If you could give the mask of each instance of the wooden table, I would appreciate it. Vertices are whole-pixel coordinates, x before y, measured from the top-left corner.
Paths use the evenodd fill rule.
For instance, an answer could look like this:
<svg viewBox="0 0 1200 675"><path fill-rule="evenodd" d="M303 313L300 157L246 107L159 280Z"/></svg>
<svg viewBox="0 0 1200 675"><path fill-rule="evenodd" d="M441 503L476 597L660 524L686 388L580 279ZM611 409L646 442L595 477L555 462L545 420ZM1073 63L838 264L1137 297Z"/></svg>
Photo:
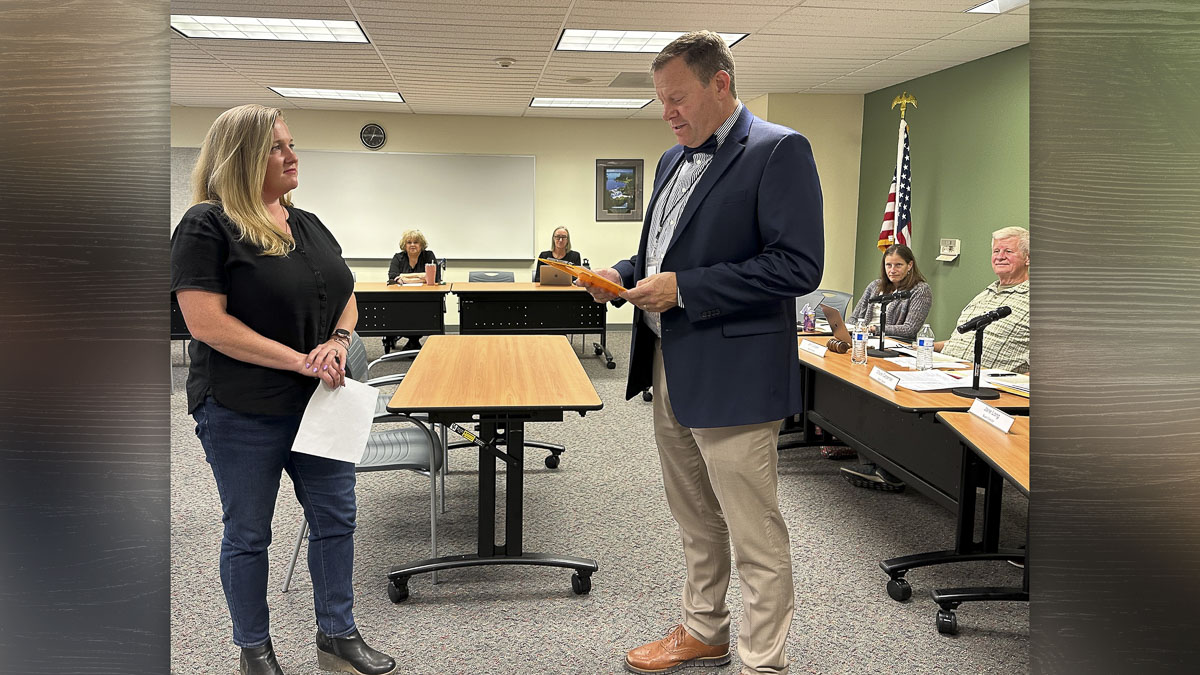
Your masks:
<svg viewBox="0 0 1200 675"><path fill-rule="evenodd" d="M615 369L615 362L606 345L606 321L607 303L596 303L585 289L574 286L554 286L528 282L454 282L451 290L459 298L461 334L511 334L520 335L543 334L599 334L601 341L592 345L597 356L604 355L608 369Z"/></svg>
<svg viewBox="0 0 1200 675"><path fill-rule="evenodd" d="M960 440L963 468L954 549L913 555L881 562L881 566L892 578L888 584L889 596L902 601L911 596L911 589L902 572L917 567L949 563L991 560L1006 560L1025 564L1022 587L970 587L932 590L931 595L940 608L936 616L938 632L949 634L957 633L957 619L953 610L967 601L1029 601L1028 532L1026 551L999 549L1002 483L1005 479L1029 497L1029 417L1016 417L1009 434L1004 433L975 416L965 412L938 412L936 418ZM984 490L983 540L976 541L974 532L976 492L981 486ZM897 577L895 570L903 570Z"/></svg>
<svg viewBox="0 0 1200 675"><path fill-rule="evenodd" d="M533 421L562 421L564 411L584 412L602 409L602 402L564 336L536 335L431 335L387 406L389 412L424 413L435 423L479 422L481 440L488 446L479 448L478 552L472 554L438 557L395 566L389 570L389 596L397 603L408 596L408 580L412 575L459 567L504 564L547 565L574 569L571 586L578 595L591 591L590 575L598 569L595 560L569 556L525 552L522 545L524 424ZM502 544L495 543L496 459L506 462L505 538ZM503 441L506 450L500 451L492 441Z"/></svg>
<svg viewBox="0 0 1200 675"><path fill-rule="evenodd" d="M821 358L801 350L798 354L805 371L804 394L806 436L812 433L815 424L855 449L864 459L874 462L949 510L957 510L962 464L962 453L958 439L935 419L938 411L966 411L974 401L946 391L916 392L901 388L890 390L868 377L873 365L885 370L907 370L880 358L870 357L866 365L852 365L849 353L837 354L831 351ZM1028 414L1029 399L1001 392L1000 398L988 403L1009 413Z"/></svg>
<svg viewBox="0 0 1200 675"><path fill-rule="evenodd" d="M362 336L389 336L405 334L436 335L445 334L445 296L450 290L450 284L412 286L388 285L383 282L357 282L354 289L359 315L356 331Z"/></svg>

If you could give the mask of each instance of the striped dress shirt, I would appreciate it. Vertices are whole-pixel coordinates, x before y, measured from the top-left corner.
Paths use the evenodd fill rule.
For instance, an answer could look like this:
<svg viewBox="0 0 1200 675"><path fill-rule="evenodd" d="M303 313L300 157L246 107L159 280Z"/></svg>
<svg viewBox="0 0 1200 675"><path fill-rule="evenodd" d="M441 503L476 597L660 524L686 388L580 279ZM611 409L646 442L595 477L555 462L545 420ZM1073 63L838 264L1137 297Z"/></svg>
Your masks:
<svg viewBox="0 0 1200 675"><path fill-rule="evenodd" d="M680 161L677 170L665 183L652 211L643 274L650 268L661 271L661 264L673 236L677 224L696 185L713 161L714 155L706 152L697 152L688 160ZM723 145L744 105L739 101L734 111L715 132L718 148ZM656 336L661 337L661 314L657 312L643 312L644 321ZM677 292L677 298L681 307L683 298Z"/></svg>

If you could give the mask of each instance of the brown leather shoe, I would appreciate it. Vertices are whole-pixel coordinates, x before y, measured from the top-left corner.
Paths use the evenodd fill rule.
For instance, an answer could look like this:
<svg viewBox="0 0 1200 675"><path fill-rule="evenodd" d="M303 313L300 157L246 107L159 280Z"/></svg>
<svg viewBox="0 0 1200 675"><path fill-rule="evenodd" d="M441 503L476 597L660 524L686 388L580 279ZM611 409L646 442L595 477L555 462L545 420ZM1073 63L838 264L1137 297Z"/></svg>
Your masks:
<svg viewBox="0 0 1200 675"><path fill-rule="evenodd" d="M689 667L718 667L730 663L729 643L712 646L704 644L687 632L683 625L679 624L663 639L640 646L629 651L625 659L625 667L629 672L651 675L670 673Z"/></svg>

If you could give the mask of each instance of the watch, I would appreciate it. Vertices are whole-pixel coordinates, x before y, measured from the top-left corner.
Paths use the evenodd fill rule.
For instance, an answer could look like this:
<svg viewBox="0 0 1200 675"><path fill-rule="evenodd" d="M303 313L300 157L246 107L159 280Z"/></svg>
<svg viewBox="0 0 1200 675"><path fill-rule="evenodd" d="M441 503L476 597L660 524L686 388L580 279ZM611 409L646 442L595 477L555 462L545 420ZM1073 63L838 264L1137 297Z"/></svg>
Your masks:
<svg viewBox="0 0 1200 675"><path fill-rule="evenodd" d="M351 338L351 333L345 329L338 328L333 331L331 338L336 339L345 339L348 343Z"/></svg>

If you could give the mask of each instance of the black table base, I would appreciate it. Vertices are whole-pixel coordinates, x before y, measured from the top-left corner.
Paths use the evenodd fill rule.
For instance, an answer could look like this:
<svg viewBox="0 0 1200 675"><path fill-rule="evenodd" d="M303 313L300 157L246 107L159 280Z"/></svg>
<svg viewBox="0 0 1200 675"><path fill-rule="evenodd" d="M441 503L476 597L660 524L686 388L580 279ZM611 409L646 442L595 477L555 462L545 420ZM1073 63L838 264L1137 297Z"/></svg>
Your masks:
<svg viewBox="0 0 1200 675"><path fill-rule="evenodd" d="M479 416L480 438L487 446L479 448L478 536L476 553L430 558L392 567L388 573L388 593L393 602L401 602L409 596L408 581L412 575L455 568L485 565L537 565L575 569L571 582L573 593L585 594L591 591L591 575L599 569L595 560L571 556L527 552L523 550L523 496L524 424L530 421L562 421L562 411L539 411L528 413L514 413ZM496 486L496 460L506 462L506 483L504 543L495 543ZM463 420L462 414L430 412L430 420L442 424ZM498 441L503 441L504 450L500 450Z"/></svg>

